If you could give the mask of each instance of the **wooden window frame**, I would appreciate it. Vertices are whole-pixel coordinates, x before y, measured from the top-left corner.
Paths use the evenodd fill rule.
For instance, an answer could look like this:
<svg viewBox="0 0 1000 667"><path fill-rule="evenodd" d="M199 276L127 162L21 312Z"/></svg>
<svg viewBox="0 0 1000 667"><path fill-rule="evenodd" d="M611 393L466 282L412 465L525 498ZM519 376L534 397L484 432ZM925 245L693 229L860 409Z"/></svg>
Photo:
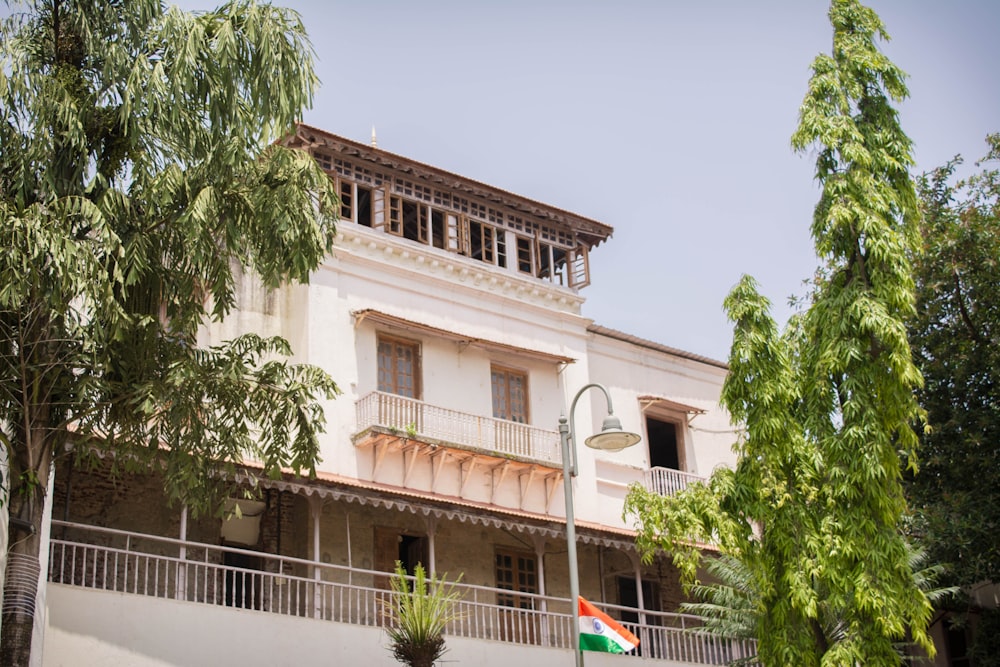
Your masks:
<svg viewBox="0 0 1000 667"><path fill-rule="evenodd" d="M421 202L417 202L418 210L418 242L428 245L431 245L431 237L430 216L429 207Z"/></svg>
<svg viewBox="0 0 1000 667"><path fill-rule="evenodd" d="M387 225L389 198L389 190L387 184L380 187L372 188L372 229L385 229Z"/></svg>
<svg viewBox="0 0 1000 667"><path fill-rule="evenodd" d="M494 418L510 421L517 423L530 424L529 373L524 370L498 364L491 364L490 372L491 376L491 393L492 413ZM517 376L523 379L523 421L519 421L513 417L515 413L512 409L510 376ZM507 410L505 416L497 416L496 387L494 380L494 374L503 373L506 377L504 385L506 395L504 399Z"/></svg>
<svg viewBox="0 0 1000 667"><path fill-rule="evenodd" d="M421 345L419 341L382 334L376 334L376 346L377 384L378 390L383 392L420 400L422 395L422 384L421 380L422 370ZM399 386L396 361L397 357L395 345L413 349L413 395L409 396L398 391ZM381 349L383 342L394 346L392 358L393 389L384 388L382 382L382 358Z"/></svg>
<svg viewBox="0 0 1000 667"><path fill-rule="evenodd" d="M524 609L534 609L534 599L525 595L539 594L539 574L537 556L531 552L501 547L495 547L494 570L496 589L504 593L497 592L497 604L501 606ZM533 577L533 586L530 590L520 585L520 575L522 571L519 564L521 559L532 564L531 570L522 573ZM510 558L512 564L510 582L502 581L500 576L501 570L500 559L505 557ZM509 568L502 568L505 572Z"/></svg>
<svg viewBox="0 0 1000 667"><path fill-rule="evenodd" d="M403 198L396 195L388 195L388 203L386 221L386 232L398 236L403 236Z"/></svg>
<svg viewBox="0 0 1000 667"><path fill-rule="evenodd" d="M586 246L579 245L568 251L567 266L567 272L569 280L569 286L575 288L580 288L590 285L589 272L589 255Z"/></svg>
<svg viewBox="0 0 1000 667"><path fill-rule="evenodd" d="M339 178L334 178L334 182L340 204L340 212L339 216L341 220L356 221L356 200L353 183Z"/></svg>

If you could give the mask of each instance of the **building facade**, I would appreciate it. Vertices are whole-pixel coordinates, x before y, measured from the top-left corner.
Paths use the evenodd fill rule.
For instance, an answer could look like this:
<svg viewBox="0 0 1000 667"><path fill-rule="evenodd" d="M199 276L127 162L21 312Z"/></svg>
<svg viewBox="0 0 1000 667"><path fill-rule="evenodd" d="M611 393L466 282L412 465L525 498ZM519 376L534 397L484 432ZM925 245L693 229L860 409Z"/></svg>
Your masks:
<svg viewBox="0 0 1000 667"><path fill-rule="evenodd" d="M256 497L230 500L240 510L232 519L195 518L165 502L156 475L112 481L103 471L58 470L53 495L53 523L48 573L44 664L77 664L84 649L98 660L136 664L217 664L221 658L255 662L270 654L277 664L318 651L349 659L332 637L379 642L388 577L397 560L409 569L419 562L440 576L461 580L462 614L447 638L459 658L476 664L547 663L570 650L570 619L563 465L558 425L564 414L575 429L578 474L572 478L582 595L628 625L642 640L641 655L675 664L723 664L748 647L711 640L692 631L698 620L676 612L684 596L669 560L640 563L621 506L630 483L669 494L733 461L734 428L718 403L726 364L597 325L580 314L594 250L612 236L611 226L303 124L288 144L311 154L334 179L341 202L336 248L308 283L270 291L243 276L237 312L203 332L207 345L250 331L287 338L298 360L323 367L344 392L325 406L328 425L317 478L256 480ZM582 441L600 430L608 406L603 392L591 384L602 384L626 430L642 435L640 445L615 453L591 450ZM156 625L130 627L136 616L167 619L180 611L193 620L184 643L165 641ZM252 650L232 636L280 626L281 641L256 639ZM366 660L393 665L388 650ZM248 488L256 470L249 462L245 472Z"/></svg>

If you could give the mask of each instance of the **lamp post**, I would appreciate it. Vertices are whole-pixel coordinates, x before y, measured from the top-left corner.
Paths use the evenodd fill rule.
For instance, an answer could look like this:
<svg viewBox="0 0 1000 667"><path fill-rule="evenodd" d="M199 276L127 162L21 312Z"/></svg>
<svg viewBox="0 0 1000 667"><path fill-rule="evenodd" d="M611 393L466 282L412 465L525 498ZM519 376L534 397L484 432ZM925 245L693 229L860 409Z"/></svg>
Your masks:
<svg viewBox="0 0 1000 667"><path fill-rule="evenodd" d="M641 439L640 435L623 431L621 421L614 415L611 398L606 388L596 382L584 386L577 392L570 406L568 423L565 415L560 416L559 423L563 470L568 555L572 620L572 639L577 667L583 667L583 655L580 646L579 609L579 582L574 511L573 504L572 477L577 475L574 413L578 401L587 389L597 388L601 390L606 398L608 415L604 419L600 433L586 438L585 443L588 447L609 451L618 451L638 443Z"/></svg>

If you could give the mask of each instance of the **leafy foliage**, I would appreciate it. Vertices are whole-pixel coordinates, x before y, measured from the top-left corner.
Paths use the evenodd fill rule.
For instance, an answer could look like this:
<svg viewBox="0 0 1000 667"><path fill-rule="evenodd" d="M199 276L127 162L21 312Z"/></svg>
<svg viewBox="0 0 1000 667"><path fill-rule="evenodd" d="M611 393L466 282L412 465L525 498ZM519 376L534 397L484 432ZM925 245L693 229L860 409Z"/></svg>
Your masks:
<svg viewBox="0 0 1000 667"><path fill-rule="evenodd" d="M922 436L922 458L919 474L907 476L907 493L916 518L914 528L938 562L947 563L952 582L967 586L984 581L1000 581L1000 476L1000 258L1000 171L985 166L1000 160L1000 134L988 137L990 151L980 172L953 185L954 170L962 163L959 157L921 179L920 192L924 215L922 231L924 252L916 257L917 312L908 325L915 356L926 380L919 397L931 427Z"/></svg>
<svg viewBox="0 0 1000 667"><path fill-rule="evenodd" d="M385 604L392 621L385 629L392 643L393 654L397 661L415 667L429 667L443 655L446 650L443 634L448 623L461 617L454 609L455 603L461 599L453 583L445 583L444 578L428 577L422 565L416 564L412 578L408 576L401 562L397 560L394 577L390 580L392 596Z"/></svg>
<svg viewBox="0 0 1000 667"><path fill-rule="evenodd" d="M690 587L690 592L697 601L682 603L681 611L702 617L705 626L690 629L693 632L703 632L726 639L755 639L759 633L757 627L761 620L756 602L760 596L753 586L752 573L744 562L730 555L722 555L705 559L705 569L711 581L707 583L696 583ZM936 605L954 597L960 590L955 587L942 587L937 585L945 569L939 564L928 565L928 553L922 549L910 547L910 566L914 574L914 581L932 603ZM820 619L824 635L835 642L845 639L848 628L842 619L834 616ZM730 662L732 666L757 664L755 655ZM908 641L896 642L896 650L901 657L907 653Z"/></svg>
<svg viewBox="0 0 1000 667"><path fill-rule="evenodd" d="M1000 157L1000 134L987 137L989 151L978 172L954 184L955 171L961 164L960 156L920 180L920 195L924 216L922 227L923 252L916 256L917 312L908 324L915 358L924 373L925 385L918 395L931 427L922 435L922 459L918 474L906 475L906 492L913 512L912 530L938 562L946 564L948 581L966 587L1000 580L1000 462L1000 280L1000 171L995 166ZM972 601L951 605L953 611L982 614L971 646L981 665L998 655L997 613L975 609Z"/></svg>
<svg viewBox="0 0 1000 667"><path fill-rule="evenodd" d="M150 0L83 2L39 0L24 3L0 27L0 278L0 436L9 466L13 550L28 559L36 559L45 488L53 460L71 451L80 457L111 451L115 465L139 469L165 464L170 493L196 511L212 510L223 478L214 472L245 460L259 461L270 475L285 467L311 474L318 456L317 434L324 428L320 402L337 394L335 382L321 370L284 360L291 352L285 340L248 335L213 349L198 348L198 330L207 320L223 318L235 305L235 274L254 274L268 286L306 280L332 246L336 198L328 178L308 155L272 143L290 131L317 84L303 27L295 13L248 0L234 1L213 11L193 14ZM0 663L26 663L31 625L4 615ZM5 594L34 597L34 592L7 590Z"/></svg>
<svg viewBox="0 0 1000 667"><path fill-rule="evenodd" d="M917 245L918 200L908 170L911 166L910 141L900 128L893 104L907 96L903 73L878 50L875 40L888 37L876 13L853 0L833 0L829 14L834 33L832 54L817 56L792 143L797 150L817 152L816 176L822 188L811 228L821 262L807 311L795 317L781 335L752 279L744 277L724 304L735 328L723 401L735 421L743 425L736 469L715 472L709 482L667 499L633 487L626 501L626 514L637 519L640 549L650 558L657 547L671 551L688 585L696 581L700 544L710 541L745 570L760 659L765 665L894 665L900 660L893 644L909 635L926 650L933 650L926 632L931 608L915 577L900 526L905 507L901 484L900 450L913 455L919 442L911 426L922 417L913 393L922 380L912 361L904 323L913 313L913 283L909 260Z"/></svg>

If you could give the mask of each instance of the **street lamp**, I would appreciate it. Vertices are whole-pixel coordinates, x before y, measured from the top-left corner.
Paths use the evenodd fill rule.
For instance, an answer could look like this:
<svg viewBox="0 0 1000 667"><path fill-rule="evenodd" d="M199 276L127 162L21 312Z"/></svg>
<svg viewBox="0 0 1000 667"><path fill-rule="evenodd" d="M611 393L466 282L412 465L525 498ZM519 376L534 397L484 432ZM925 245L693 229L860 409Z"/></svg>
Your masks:
<svg viewBox="0 0 1000 667"><path fill-rule="evenodd" d="M565 415L560 416L559 427L562 455L566 520L566 525L572 619L572 638L577 667L583 667L583 655L580 646L579 609L579 579L576 546L576 539L571 478L577 475L574 413L578 401L586 390L594 388L600 389L606 398L608 414L603 421L601 432L585 439L585 444L590 448L608 451L618 451L638 443L641 439L640 435L623 431L621 421L614 415L611 398L607 390L600 384L592 383L584 386L576 394L571 404L568 423Z"/></svg>

